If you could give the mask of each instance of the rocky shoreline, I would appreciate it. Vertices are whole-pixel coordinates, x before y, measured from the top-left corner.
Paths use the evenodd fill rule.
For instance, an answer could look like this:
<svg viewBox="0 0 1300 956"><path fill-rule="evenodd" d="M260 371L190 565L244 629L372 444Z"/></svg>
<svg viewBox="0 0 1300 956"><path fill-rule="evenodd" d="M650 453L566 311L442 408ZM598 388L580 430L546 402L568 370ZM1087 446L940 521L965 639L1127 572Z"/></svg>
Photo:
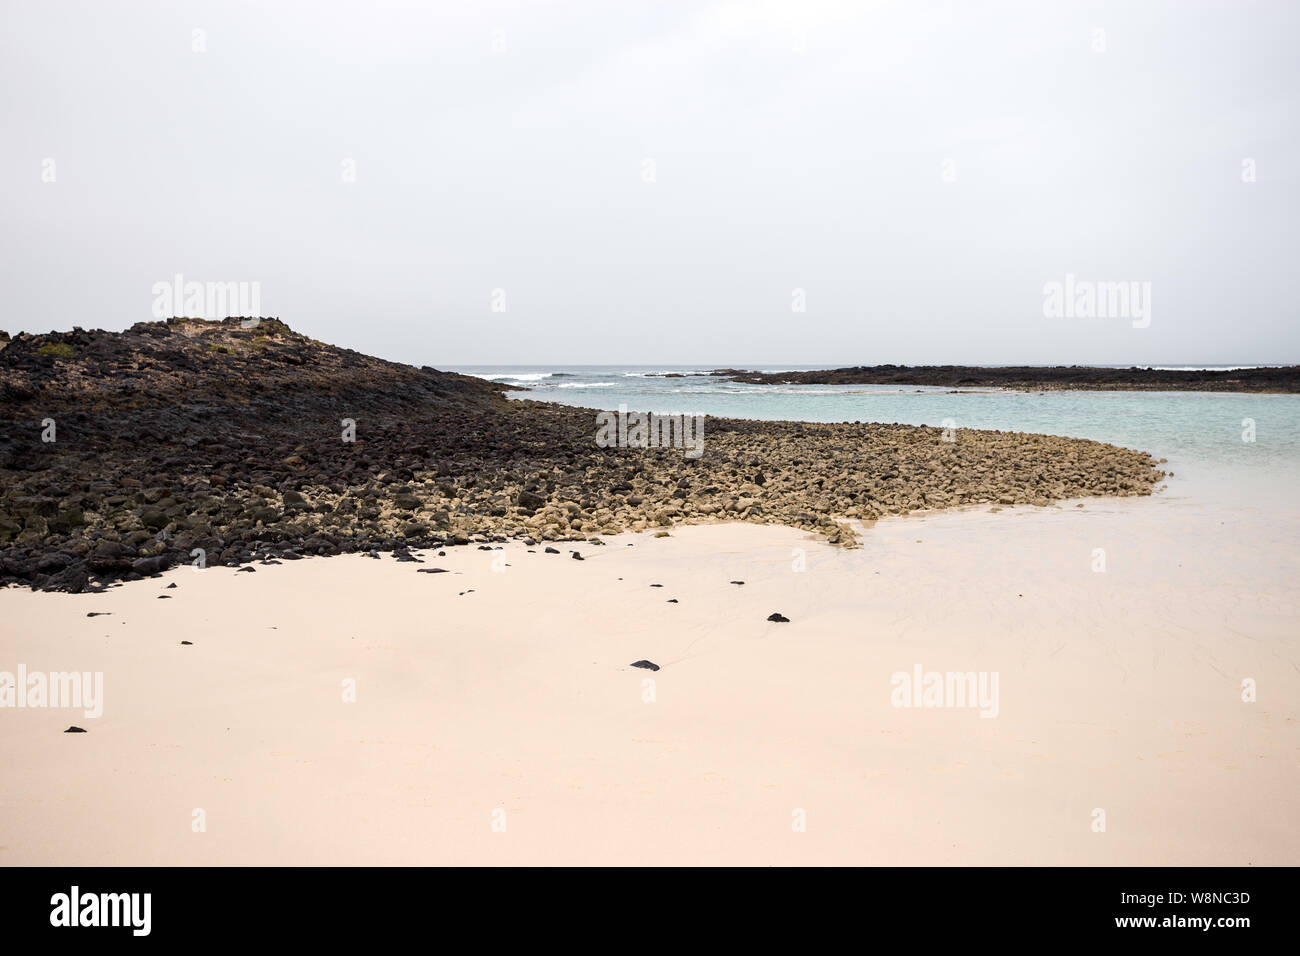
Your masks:
<svg viewBox="0 0 1300 956"><path fill-rule="evenodd" d="M0 584L76 592L92 591L196 561L229 566L318 555L466 545L517 538L532 541L589 540L626 530L666 531L676 524L736 520L799 527L851 548L858 539L845 521L976 503L1037 504L1081 496L1151 494L1165 474L1148 454L1086 440L1007 432L957 430L949 442L938 428L880 424L818 424L706 418L704 455L692 460L676 448L600 448L593 410L503 398L503 387L465 376L389 362L311 340L276 320L140 322L124 333L89 331L15 336L0 353Z"/></svg>
<svg viewBox="0 0 1300 956"><path fill-rule="evenodd" d="M1264 367L1228 370L1166 370L1136 367L1121 369L1082 366L1032 367L907 366L881 365L807 371L763 372L735 369L717 369L707 374L724 380L752 384L939 386L955 388L1000 388L1031 391L1066 390L1216 391L1221 392L1300 393L1300 366Z"/></svg>

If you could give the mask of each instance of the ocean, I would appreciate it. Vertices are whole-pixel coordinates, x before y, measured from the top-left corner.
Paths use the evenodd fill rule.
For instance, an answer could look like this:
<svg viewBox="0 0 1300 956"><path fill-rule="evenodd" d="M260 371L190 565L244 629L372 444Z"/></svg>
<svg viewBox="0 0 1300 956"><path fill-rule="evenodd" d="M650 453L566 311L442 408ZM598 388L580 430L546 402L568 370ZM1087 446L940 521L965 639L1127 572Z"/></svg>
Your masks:
<svg viewBox="0 0 1300 956"><path fill-rule="evenodd" d="M1300 396L1245 393L1078 391L1023 392L942 387L849 385L754 385L721 381L705 374L712 366L454 366L447 369L523 388L509 393L510 399L546 401L582 407L712 415L736 418L822 422L874 422L1031 432L1086 438L1142 450L1169 461L1163 468L1173 471L1168 494L1235 504L1296 511L1295 494L1300 483ZM766 371L814 369L828 366L794 366Z"/></svg>

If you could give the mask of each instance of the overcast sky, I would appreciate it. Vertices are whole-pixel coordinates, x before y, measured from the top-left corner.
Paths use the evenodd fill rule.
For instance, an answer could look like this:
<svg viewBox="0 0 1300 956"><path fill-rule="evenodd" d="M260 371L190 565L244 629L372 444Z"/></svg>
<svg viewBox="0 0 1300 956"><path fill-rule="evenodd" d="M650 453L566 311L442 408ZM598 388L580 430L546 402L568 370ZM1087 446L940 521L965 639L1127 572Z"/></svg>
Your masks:
<svg viewBox="0 0 1300 956"><path fill-rule="evenodd" d="M1215 363L1300 361L1300 129L1300 4L1289 2L762 3L196 2L0 0L0 273L5 331L124 327L150 318L157 281L259 282L263 311L316 338L414 364L695 363L737 365L921 363ZM1044 285L1073 274L1077 281L1151 282L1150 325L1119 318L1045 317Z"/></svg>

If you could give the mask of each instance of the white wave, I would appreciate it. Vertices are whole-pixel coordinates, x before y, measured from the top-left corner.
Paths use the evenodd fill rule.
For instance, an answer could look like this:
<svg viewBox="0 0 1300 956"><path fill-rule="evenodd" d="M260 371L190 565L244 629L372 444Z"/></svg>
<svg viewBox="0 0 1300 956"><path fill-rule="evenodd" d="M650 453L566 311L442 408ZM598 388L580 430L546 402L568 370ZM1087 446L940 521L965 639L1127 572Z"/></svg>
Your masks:
<svg viewBox="0 0 1300 956"><path fill-rule="evenodd" d="M676 375L692 377L698 377L708 374L697 370L664 370L656 372L633 372L629 371L621 373L624 377L664 377L668 375Z"/></svg>
<svg viewBox="0 0 1300 956"><path fill-rule="evenodd" d="M616 387L618 383L610 382L603 382L599 383L561 383L556 387L561 388L576 388L580 389L587 388Z"/></svg>
<svg viewBox="0 0 1300 956"><path fill-rule="evenodd" d="M496 373L490 374L482 373L478 373L473 377L478 377L493 381L503 380L508 379L522 382L529 381L539 381L551 377L553 373L530 373L526 374L514 373Z"/></svg>

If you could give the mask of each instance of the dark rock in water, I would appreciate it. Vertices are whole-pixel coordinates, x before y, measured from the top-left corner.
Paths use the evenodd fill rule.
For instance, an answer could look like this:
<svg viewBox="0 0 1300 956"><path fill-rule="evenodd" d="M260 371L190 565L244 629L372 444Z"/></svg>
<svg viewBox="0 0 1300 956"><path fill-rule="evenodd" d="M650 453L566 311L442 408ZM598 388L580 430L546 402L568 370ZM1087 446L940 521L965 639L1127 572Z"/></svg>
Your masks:
<svg viewBox="0 0 1300 956"><path fill-rule="evenodd" d="M446 569L438 568L423 568L421 569L417 569L417 573L428 573L432 574L443 573L448 573Z"/></svg>
<svg viewBox="0 0 1300 956"><path fill-rule="evenodd" d="M745 581L735 580L728 582L734 585L744 585Z"/></svg>
<svg viewBox="0 0 1300 956"><path fill-rule="evenodd" d="M63 733L85 733L88 732L84 729L73 725L66 729Z"/></svg>
<svg viewBox="0 0 1300 956"><path fill-rule="evenodd" d="M571 554L572 559L582 561L584 559L580 553L576 551L572 551Z"/></svg>
<svg viewBox="0 0 1300 956"><path fill-rule="evenodd" d="M777 611L768 616L767 620L771 622L788 622L790 620Z"/></svg>
<svg viewBox="0 0 1300 956"><path fill-rule="evenodd" d="M656 664L647 660L639 660L629 665L633 667L647 669L653 671L657 671L661 668Z"/></svg>
<svg viewBox="0 0 1300 956"><path fill-rule="evenodd" d="M187 640L183 640L179 643L182 645L192 645L192 642Z"/></svg>
<svg viewBox="0 0 1300 956"><path fill-rule="evenodd" d="M85 615L89 618L92 618L98 616L104 616L111 615L112 612L89 612Z"/></svg>
<svg viewBox="0 0 1300 956"><path fill-rule="evenodd" d="M552 547L547 546L544 550L545 553L550 554L558 554L562 552Z"/></svg>

